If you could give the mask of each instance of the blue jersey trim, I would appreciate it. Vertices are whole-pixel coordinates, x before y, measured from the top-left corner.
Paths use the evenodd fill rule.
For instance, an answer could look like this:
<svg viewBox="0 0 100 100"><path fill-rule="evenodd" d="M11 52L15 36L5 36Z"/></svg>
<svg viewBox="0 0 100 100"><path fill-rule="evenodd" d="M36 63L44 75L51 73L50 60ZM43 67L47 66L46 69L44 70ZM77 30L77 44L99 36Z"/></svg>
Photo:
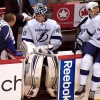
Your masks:
<svg viewBox="0 0 100 100"><path fill-rule="evenodd" d="M82 70L81 68L80 73L82 75L89 75L89 71L87 70Z"/></svg>
<svg viewBox="0 0 100 100"><path fill-rule="evenodd" d="M92 81L96 82L100 82L100 77L96 77L92 75Z"/></svg>
<svg viewBox="0 0 100 100"><path fill-rule="evenodd" d="M22 38L22 41L25 41L23 40L30 42L34 43L33 42L33 40L31 39Z"/></svg>
<svg viewBox="0 0 100 100"><path fill-rule="evenodd" d="M51 36L50 40L51 39L57 39L61 41L62 43L62 39L61 36Z"/></svg>

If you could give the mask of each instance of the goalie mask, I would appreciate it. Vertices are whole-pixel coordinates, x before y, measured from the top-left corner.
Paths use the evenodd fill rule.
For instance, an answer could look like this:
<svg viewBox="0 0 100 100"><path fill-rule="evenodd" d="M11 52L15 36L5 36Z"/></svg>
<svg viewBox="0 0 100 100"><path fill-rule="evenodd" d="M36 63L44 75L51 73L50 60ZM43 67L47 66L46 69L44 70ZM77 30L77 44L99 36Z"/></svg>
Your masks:
<svg viewBox="0 0 100 100"><path fill-rule="evenodd" d="M34 8L34 13L36 14L40 14L45 15L47 11L47 7L41 3L37 3Z"/></svg>

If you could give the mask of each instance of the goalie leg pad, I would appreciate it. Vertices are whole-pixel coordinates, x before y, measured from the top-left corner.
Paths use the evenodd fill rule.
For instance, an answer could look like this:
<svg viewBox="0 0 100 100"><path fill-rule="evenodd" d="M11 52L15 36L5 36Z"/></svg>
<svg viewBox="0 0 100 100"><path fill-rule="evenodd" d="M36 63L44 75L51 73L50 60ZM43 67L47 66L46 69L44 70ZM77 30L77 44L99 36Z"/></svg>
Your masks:
<svg viewBox="0 0 100 100"><path fill-rule="evenodd" d="M25 84L24 89L25 87L24 91L25 89L24 93L26 97L27 95L28 99L30 96L30 98L32 97L36 97L39 89L40 88L41 74L42 70L43 58L44 60L43 56L32 54L30 54L29 59L26 65L25 70L25 82L24 86Z"/></svg>
<svg viewBox="0 0 100 100"><path fill-rule="evenodd" d="M58 73L56 72L58 72L57 68L58 66L57 57L55 56L54 58L50 57L47 57L48 65L46 68L46 77L45 84L48 92L52 97L56 97L57 93L57 85Z"/></svg>
<svg viewBox="0 0 100 100"><path fill-rule="evenodd" d="M22 41L21 46L20 44L20 49L21 49L23 53L26 58L28 57L30 53L33 53L33 51L36 51L36 48L34 44L30 42L26 41Z"/></svg>

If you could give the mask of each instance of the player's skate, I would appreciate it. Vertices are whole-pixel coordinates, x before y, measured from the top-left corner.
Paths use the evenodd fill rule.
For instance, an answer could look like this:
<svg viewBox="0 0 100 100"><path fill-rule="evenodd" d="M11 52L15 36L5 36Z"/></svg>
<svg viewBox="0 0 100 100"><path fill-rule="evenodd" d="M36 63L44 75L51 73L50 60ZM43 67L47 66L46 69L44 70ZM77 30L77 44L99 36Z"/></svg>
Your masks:
<svg viewBox="0 0 100 100"><path fill-rule="evenodd" d="M90 91L89 94L88 100L94 100L95 91L94 93L94 91Z"/></svg>
<svg viewBox="0 0 100 100"><path fill-rule="evenodd" d="M80 85L79 90L78 89L75 93L75 97L76 99L79 98L84 97L85 90L85 86L84 85Z"/></svg>
<svg viewBox="0 0 100 100"><path fill-rule="evenodd" d="M51 95L49 96L56 97L57 95L57 66L58 68L57 63L57 58L56 57L52 58L51 57L47 57L48 62L48 66L46 68L46 79L45 84L47 88L47 92Z"/></svg>

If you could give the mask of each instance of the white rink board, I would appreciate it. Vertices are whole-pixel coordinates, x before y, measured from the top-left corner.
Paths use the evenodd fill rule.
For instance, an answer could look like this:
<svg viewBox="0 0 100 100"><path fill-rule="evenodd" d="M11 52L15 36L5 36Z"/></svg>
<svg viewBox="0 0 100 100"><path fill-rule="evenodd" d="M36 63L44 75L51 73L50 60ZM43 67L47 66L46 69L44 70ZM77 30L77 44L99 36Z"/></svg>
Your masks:
<svg viewBox="0 0 100 100"><path fill-rule="evenodd" d="M0 64L0 100L21 100L22 90L22 70L23 68L22 67L23 65L21 61L18 62L19 59L18 59L13 63L6 64L1 62L3 61L1 59ZM8 62L10 61L8 60L7 60Z"/></svg>
<svg viewBox="0 0 100 100"><path fill-rule="evenodd" d="M74 82L75 86L74 84L75 88L74 86L74 92L78 89L79 85L79 81L80 69L81 59L76 59L75 72L75 84ZM75 98L74 96L74 100L88 100L88 97L90 86L91 72L90 70L90 74L88 78L87 83L85 95L84 97L79 99L80 98L76 99ZM97 90L95 94L95 100L100 100L100 84L97 88ZM73 55L72 51L61 51L61 53L60 51L58 55L60 56L61 55L65 56L66 55ZM81 52L79 51L77 51L77 54L81 54ZM63 98L62 100L64 100ZM69 99L68 98L68 100L69 100Z"/></svg>

